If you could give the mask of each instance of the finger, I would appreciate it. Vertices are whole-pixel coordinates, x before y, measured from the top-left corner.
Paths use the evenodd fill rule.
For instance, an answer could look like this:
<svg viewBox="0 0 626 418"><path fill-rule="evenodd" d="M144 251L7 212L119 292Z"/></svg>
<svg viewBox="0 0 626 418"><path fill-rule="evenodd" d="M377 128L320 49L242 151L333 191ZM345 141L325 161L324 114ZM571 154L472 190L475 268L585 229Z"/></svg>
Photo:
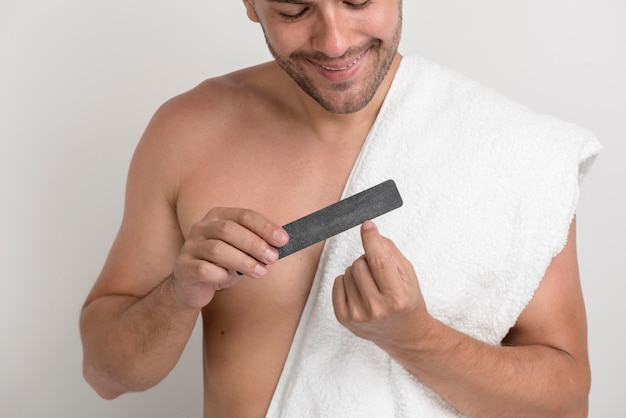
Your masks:
<svg viewBox="0 0 626 418"><path fill-rule="evenodd" d="M389 248L388 240L380 234L375 224L371 221L365 221L361 228L361 237L369 270L380 292L384 294L397 291L401 282L399 272L395 261Z"/></svg>
<svg viewBox="0 0 626 418"><path fill-rule="evenodd" d="M220 243L225 243L254 258L265 264L272 263L278 259L278 251L271 245L261 237L244 226L230 219L215 219L217 220L204 221L193 226L190 235L189 240L193 242L202 242L205 246L204 250L219 253L217 250L223 250ZM206 257L210 261L217 261L210 257Z"/></svg>
<svg viewBox="0 0 626 418"><path fill-rule="evenodd" d="M336 278L333 285L332 294L332 299L334 311L335 315L340 324L345 324L348 317L348 309L347 298L344 283L344 274Z"/></svg>
<svg viewBox="0 0 626 418"><path fill-rule="evenodd" d="M215 208L208 213L206 222L201 223L207 229L199 235L208 238L216 239L226 242L265 265L275 262L279 256L275 245L282 245L288 241L288 237L285 231L262 215L255 211L247 209Z"/></svg>
<svg viewBox="0 0 626 418"><path fill-rule="evenodd" d="M193 259L186 262L182 261L177 262L175 270L175 275L181 282L183 278L187 278L184 282L194 283L200 285L208 284L213 286L225 284L230 278L230 274L228 270L213 263L198 259Z"/></svg>
<svg viewBox="0 0 626 418"><path fill-rule="evenodd" d="M400 276L404 281L411 280L411 277L415 276L413 265L411 263L402 253L395 244L395 243L388 239L385 239L392 260L397 269Z"/></svg>
<svg viewBox="0 0 626 418"><path fill-rule="evenodd" d="M373 278L369 272L366 261L364 257L360 257L346 271L342 278L342 282L346 301L346 318L352 321L361 322L368 320L377 309L376 308L380 303L382 294L379 291Z"/></svg>
<svg viewBox="0 0 626 418"><path fill-rule="evenodd" d="M225 282L216 286L216 291L218 291L226 289L231 287L238 283L242 278L242 275L238 274L236 274L236 272L229 271L229 279Z"/></svg>
<svg viewBox="0 0 626 418"><path fill-rule="evenodd" d="M358 283L358 279L355 275L356 266L358 263L359 258L353 265L347 268L343 278L343 285L346 296L347 304L350 312L355 312L360 310L364 296Z"/></svg>
<svg viewBox="0 0 626 418"><path fill-rule="evenodd" d="M272 255L258 256L254 257L238 247L247 247L247 245L237 245L238 238L233 238L234 244L215 239L201 241L197 242L194 250L194 254L197 259L203 260L227 271L236 271L255 278L262 278L267 272L266 262L274 262L277 258L276 250L268 246L268 250ZM254 253L256 251L248 250ZM257 258L261 258L260 262Z"/></svg>
<svg viewBox="0 0 626 418"><path fill-rule="evenodd" d="M230 220L244 227L260 237L272 246L283 246L287 243L289 238L287 233L284 229L256 211L250 209L228 208L215 208L212 212L212 216L216 219Z"/></svg>
<svg viewBox="0 0 626 418"><path fill-rule="evenodd" d="M354 292L360 294L361 299L365 300L371 298L378 297L382 293L375 278L370 270L369 263L365 255L364 255L355 260L352 266L350 278L356 288Z"/></svg>

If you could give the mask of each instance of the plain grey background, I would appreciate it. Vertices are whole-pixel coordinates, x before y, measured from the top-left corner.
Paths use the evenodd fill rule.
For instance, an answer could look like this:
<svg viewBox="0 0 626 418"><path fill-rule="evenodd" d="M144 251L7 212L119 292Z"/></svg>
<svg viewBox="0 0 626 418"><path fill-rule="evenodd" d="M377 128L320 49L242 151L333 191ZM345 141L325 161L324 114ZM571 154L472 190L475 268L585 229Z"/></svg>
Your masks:
<svg viewBox="0 0 626 418"><path fill-rule="evenodd" d="M78 318L82 302L101 267L121 220L126 171L137 140L158 105L206 78L269 59L259 28L247 20L240 0L173 1L0 0L0 335L0 417L196 417L201 415L201 350L198 329L175 371L157 388L110 402L100 400L82 379ZM626 321L624 244L625 179L626 85L626 3L622 0L518 0L430 1L406 0L402 53L418 53L457 69L535 109L555 115L595 131L606 147L582 186L582 198L578 213L580 262L589 320L590 350L594 377L590 417L623 417L621 388L626 369L624 357Z"/></svg>

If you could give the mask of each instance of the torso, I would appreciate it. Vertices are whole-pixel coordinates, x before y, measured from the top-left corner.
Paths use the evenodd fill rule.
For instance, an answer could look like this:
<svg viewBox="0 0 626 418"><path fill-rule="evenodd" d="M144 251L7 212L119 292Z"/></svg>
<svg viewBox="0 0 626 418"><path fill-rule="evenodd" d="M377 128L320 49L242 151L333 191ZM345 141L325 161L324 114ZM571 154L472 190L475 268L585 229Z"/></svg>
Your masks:
<svg viewBox="0 0 626 418"><path fill-rule="evenodd" d="M192 120L198 124L197 134L182 144L179 157L181 174L175 200L181 232L187 234L191 225L203 218L209 209L216 206L249 208L256 210L278 224L282 225L338 200L370 127L363 125L350 132L343 132L341 138L318 138L312 129L301 124L287 109L281 101L280 93L263 86L277 85L276 77L285 77L272 65L266 65L199 86L190 95L195 110ZM264 416L279 378L313 280L322 249L322 243L285 258L271 266L267 277L260 281L245 277L234 287L218 292L212 301L203 311L205 417L247 416ZM202 96L217 94L224 98L216 108L216 97L204 104Z"/></svg>

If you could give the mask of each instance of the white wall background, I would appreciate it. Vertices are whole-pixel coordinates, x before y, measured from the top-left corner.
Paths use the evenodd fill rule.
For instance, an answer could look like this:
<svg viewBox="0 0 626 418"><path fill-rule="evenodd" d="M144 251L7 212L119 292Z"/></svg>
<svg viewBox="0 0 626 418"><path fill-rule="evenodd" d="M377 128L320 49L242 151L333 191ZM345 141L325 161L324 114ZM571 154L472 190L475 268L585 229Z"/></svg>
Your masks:
<svg viewBox="0 0 626 418"><path fill-rule="evenodd" d="M145 393L128 395L111 402L101 401L81 379L81 352L77 323L81 304L101 266L119 224L126 170L135 145L154 110L165 100L206 78L269 59L259 29L246 20L241 1L0 0L0 417L198 417L201 412L201 369L199 332L195 333L177 369L158 387ZM626 211L625 181L626 83L626 3L622 0L472 0L406 1L403 52L422 54L450 66L530 106L592 129L601 137L606 149L583 184L578 220L580 261L587 301L594 382L591 398L591 417L623 417L622 381L626 372L625 351L626 310L625 223L622 216Z"/></svg>

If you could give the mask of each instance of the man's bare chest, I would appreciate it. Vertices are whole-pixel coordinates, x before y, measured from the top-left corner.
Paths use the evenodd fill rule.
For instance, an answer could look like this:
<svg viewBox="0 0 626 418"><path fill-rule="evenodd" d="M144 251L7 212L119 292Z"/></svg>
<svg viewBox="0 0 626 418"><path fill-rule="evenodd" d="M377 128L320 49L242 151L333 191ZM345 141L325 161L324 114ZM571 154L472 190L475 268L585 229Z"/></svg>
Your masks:
<svg viewBox="0 0 626 418"><path fill-rule="evenodd" d="M191 225L201 220L210 209L216 207L245 208L255 210L280 226L339 200L358 153L358 148L339 156L329 152L325 153L290 152L279 150L250 149L244 152L238 147L231 152L227 149L222 152L207 155L203 158L195 156L179 186L175 204L181 231L185 236Z"/></svg>

